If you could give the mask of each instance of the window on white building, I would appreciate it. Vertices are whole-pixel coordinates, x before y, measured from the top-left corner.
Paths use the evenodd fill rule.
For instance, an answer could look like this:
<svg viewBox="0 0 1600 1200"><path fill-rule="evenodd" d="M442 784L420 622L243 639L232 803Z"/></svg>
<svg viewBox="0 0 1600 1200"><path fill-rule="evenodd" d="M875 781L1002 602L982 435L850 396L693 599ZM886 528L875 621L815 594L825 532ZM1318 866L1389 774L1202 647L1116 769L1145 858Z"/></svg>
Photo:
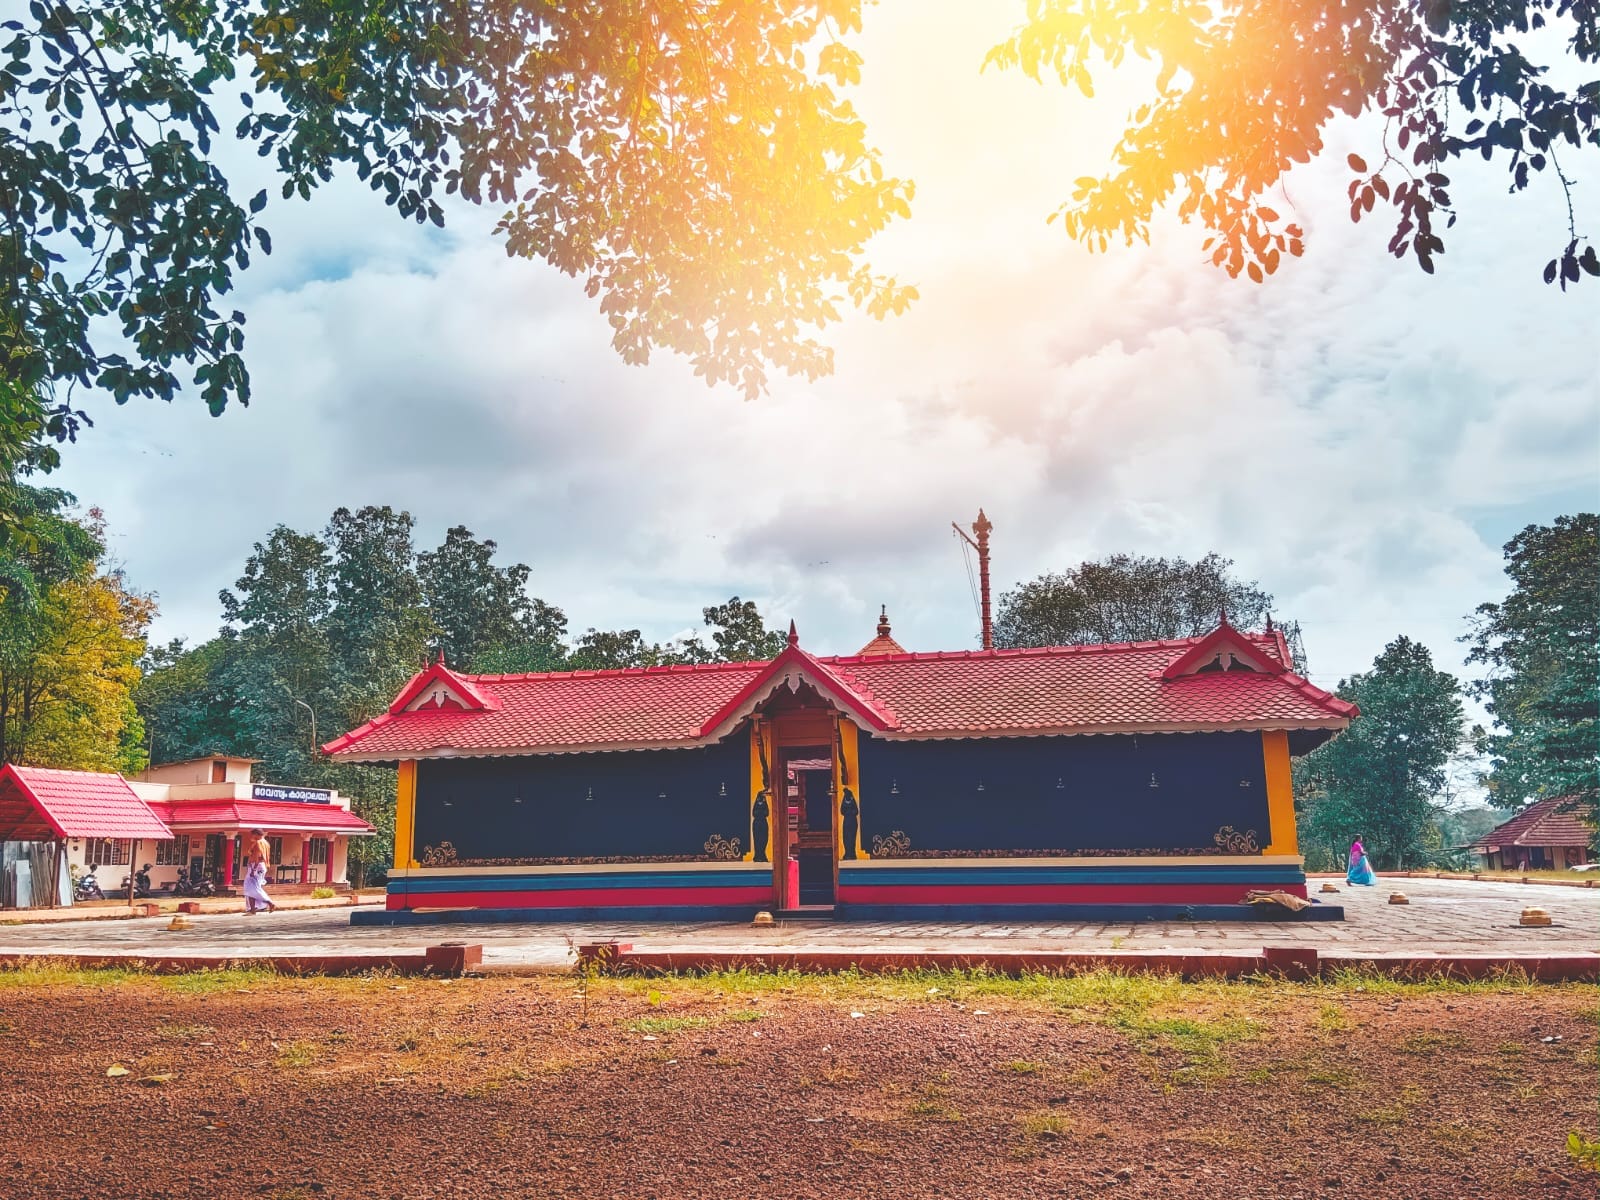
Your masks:
<svg viewBox="0 0 1600 1200"><path fill-rule="evenodd" d="M87 839L84 857L88 865L92 867L128 865L131 845L128 839Z"/></svg>
<svg viewBox="0 0 1600 1200"><path fill-rule="evenodd" d="M179 866L186 865L186 857L188 845L188 837L183 837L155 842L154 864L160 866Z"/></svg>

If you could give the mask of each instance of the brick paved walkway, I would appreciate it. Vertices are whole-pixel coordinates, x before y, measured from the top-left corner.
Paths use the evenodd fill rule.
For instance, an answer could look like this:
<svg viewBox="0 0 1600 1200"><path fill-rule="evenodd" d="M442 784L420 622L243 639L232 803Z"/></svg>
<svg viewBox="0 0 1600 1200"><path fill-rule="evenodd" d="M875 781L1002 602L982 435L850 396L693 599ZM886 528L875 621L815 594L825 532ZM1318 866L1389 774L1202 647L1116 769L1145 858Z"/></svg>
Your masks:
<svg viewBox="0 0 1600 1200"><path fill-rule="evenodd" d="M714 950L751 953L807 950L920 952L1030 951L1253 954L1268 946L1307 946L1328 954L1567 955L1600 952L1600 891L1458 880L1404 879L1380 882L1376 889L1345 888L1332 900L1346 905L1345 922L1088 924L932 924L804 921L760 929L744 924L574 923L351 928L348 908L246 915L196 915L190 931L167 931L167 918L0 927L0 954L299 956L417 952L428 945L463 940L485 946L485 967L561 968L571 963L570 944L616 938L632 942L637 950L679 952ZM1516 918L1528 904L1546 908L1556 924L1548 928L1519 928ZM1392 891L1405 891L1411 904L1391 907L1387 899Z"/></svg>

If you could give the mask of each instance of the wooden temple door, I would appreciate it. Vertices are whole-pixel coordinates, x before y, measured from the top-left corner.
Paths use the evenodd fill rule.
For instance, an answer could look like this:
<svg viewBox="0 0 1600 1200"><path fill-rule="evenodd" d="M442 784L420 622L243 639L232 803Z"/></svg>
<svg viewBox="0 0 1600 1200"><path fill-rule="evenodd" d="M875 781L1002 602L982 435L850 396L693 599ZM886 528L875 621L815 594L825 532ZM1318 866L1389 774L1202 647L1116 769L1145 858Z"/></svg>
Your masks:
<svg viewBox="0 0 1600 1200"><path fill-rule="evenodd" d="M784 748L780 753L776 792L777 846L782 848L777 855L780 907L786 911L831 909L835 901L836 864L835 793L832 751L828 745L811 744Z"/></svg>
<svg viewBox="0 0 1600 1200"><path fill-rule="evenodd" d="M836 895L838 841L835 766L836 714L832 705L804 681L791 687L778 689L763 708L763 717L770 731L772 752L770 791L775 905L782 912L832 913Z"/></svg>

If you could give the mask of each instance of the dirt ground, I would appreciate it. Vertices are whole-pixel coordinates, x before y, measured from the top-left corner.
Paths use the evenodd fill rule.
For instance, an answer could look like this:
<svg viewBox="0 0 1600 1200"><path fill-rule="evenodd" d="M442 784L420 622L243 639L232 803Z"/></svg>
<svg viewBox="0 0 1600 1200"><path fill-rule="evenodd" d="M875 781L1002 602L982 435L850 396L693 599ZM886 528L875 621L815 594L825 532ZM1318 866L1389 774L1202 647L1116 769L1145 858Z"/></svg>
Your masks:
<svg viewBox="0 0 1600 1200"><path fill-rule="evenodd" d="M1385 982L1196 984L1111 975L1014 981L942 975L891 979L752 976L592 982L563 978L293 980L242 972L168 978L39 970L0 976L0 1195L22 1198L601 1197L1206 1197L1595 1198L1597 1177L1568 1155L1568 1131L1597 1136L1596 989L1576 986L1403 987Z"/></svg>

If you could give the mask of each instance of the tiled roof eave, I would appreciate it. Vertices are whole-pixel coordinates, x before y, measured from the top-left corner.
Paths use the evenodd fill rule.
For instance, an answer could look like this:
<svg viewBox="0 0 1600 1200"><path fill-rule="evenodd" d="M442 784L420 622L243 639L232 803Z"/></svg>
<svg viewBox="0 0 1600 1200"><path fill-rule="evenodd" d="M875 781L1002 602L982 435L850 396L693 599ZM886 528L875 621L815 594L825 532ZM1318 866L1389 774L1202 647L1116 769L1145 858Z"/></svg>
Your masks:
<svg viewBox="0 0 1600 1200"><path fill-rule="evenodd" d="M1107 735L1150 733L1257 732L1311 730L1341 731L1349 727L1349 719L1330 715L1325 718L1306 719L1292 718L1268 718L1222 722L1148 722L1089 723L1054 725L1026 725L900 730L887 731L876 735L887 740L957 740L997 737Z"/></svg>
<svg viewBox="0 0 1600 1200"><path fill-rule="evenodd" d="M875 736L890 740L953 740L1034 736L1063 736L1162 733L1322 730L1341 731L1349 726L1347 718L1331 717L1318 720L1274 719L1228 722L1141 722L1040 726L1007 725L978 728L873 731ZM726 739L724 735L673 739L487 747L447 747L363 752L357 749L336 754L341 762L387 763L404 760L509 757L538 757L590 753L604 753L701 748Z"/></svg>

